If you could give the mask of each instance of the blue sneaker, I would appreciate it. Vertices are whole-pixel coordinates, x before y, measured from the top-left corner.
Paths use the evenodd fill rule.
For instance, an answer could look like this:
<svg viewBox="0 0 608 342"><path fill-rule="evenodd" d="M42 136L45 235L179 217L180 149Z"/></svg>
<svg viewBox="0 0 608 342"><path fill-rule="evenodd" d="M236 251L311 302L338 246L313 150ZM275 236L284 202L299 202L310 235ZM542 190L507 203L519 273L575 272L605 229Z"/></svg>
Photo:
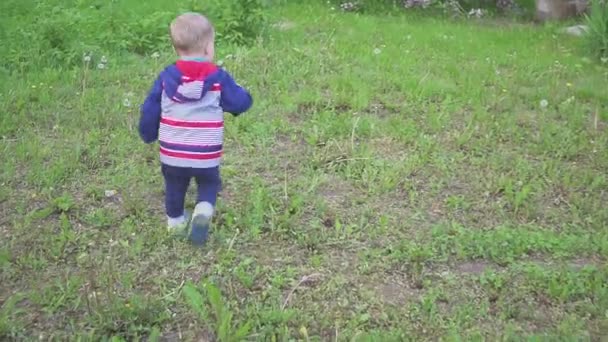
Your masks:
<svg viewBox="0 0 608 342"><path fill-rule="evenodd" d="M193 214L192 223L192 229L190 235L190 240L192 244L198 246L202 246L206 243L208 236L209 229L214 209L212 205L208 202L201 202L196 205Z"/></svg>

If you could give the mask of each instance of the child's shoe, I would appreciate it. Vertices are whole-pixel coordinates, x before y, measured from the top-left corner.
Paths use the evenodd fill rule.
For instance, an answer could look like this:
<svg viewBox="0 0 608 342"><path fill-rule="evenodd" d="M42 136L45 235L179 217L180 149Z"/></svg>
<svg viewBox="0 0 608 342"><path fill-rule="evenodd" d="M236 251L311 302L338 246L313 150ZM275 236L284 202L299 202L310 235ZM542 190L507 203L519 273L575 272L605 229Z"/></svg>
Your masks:
<svg viewBox="0 0 608 342"><path fill-rule="evenodd" d="M167 229L170 234L175 237L181 238L185 238L188 236L188 232L190 220L190 214L188 211L184 211L184 215L179 218L168 218L168 224Z"/></svg>
<svg viewBox="0 0 608 342"><path fill-rule="evenodd" d="M209 228L214 209L212 205L208 202L201 202L196 205L193 213L192 224L192 230L190 235L190 239L193 245L199 246L203 246L207 240Z"/></svg>

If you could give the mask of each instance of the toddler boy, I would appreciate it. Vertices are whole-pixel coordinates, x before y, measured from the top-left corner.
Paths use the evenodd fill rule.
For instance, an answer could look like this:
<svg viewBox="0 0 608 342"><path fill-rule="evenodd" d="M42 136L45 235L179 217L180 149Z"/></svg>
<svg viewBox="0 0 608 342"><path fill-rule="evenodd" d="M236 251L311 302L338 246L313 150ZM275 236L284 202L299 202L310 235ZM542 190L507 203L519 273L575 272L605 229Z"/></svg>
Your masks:
<svg viewBox="0 0 608 342"><path fill-rule="evenodd" d="M223 151L224 120L223 113L227 112L236 116L248 110L253 102L249 92L236 83L230 74L213 63L214 51L214 28L205 16L195 13L186 13L177 17L170 25L170 35L173 46L179 58L175 63L168 66L158 76L142 106L139 127L140 136L145 143L151 143L159 139L161 168L165 183L165 205L169 232L181 235L187 235L191 216L183 210L186 192L192 177L196 180L198 187L197 203L192 214L191 223L192 229L189 237L193 244L201 246L206 242L209 228L221 182L219 167Z"/></svg>

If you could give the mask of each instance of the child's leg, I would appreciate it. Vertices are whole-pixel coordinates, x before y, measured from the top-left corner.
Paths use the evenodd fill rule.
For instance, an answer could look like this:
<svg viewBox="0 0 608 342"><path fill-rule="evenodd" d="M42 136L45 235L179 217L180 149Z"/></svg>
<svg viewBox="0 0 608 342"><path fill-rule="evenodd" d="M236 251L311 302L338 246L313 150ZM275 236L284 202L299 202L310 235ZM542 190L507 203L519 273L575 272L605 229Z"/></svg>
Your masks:
<svg viewBox="0 0 608 342"><path fill-rule="evenodd" d="M197 204L204 202L210 203L212 207L215 207L217 199L217 195L221 188L221 181L219 171L217 168L211 168L203 175L196 177L196 181L198 186Z"/></svg>
<svg viewBox="0 0 608 342"><path fill-rule="evenodd" d="M210 223L214 210L217 198L217 194L221 184L221 182L218 168L210 168L203 171L195 177L198 187L197 204L193 213L191 240L196 244L200 245L205 243L207 238Z"/></svg>
<svg viewBox="0 0 608 342"><path fill-rule="evenodd" d="M165 181L165 201L166 213L168 221L168 228L170 229L187 226L187 219L184 213L184 205L186 193L190 182L190 177L186 174L180 174L177 172L173 172L167 167L163 167L162 170Z"/></svg>

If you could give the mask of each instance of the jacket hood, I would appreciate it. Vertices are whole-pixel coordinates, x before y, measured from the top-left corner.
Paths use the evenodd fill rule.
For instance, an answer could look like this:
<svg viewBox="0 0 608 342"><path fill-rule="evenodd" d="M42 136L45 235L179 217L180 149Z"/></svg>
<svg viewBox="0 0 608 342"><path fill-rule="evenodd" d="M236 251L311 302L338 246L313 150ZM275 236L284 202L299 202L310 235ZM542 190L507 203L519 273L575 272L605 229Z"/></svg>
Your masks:
<svg viewBox="0 0 608 342"><path fill-rule="evenodd" d="M209 89L211 85L206 84L205 80L219 69L213 62L190 60L178 60L176 63L166 68L161 75L164 90L167 96L173 100L179 102L190 102L197 101L203 98Z"/></svg>

